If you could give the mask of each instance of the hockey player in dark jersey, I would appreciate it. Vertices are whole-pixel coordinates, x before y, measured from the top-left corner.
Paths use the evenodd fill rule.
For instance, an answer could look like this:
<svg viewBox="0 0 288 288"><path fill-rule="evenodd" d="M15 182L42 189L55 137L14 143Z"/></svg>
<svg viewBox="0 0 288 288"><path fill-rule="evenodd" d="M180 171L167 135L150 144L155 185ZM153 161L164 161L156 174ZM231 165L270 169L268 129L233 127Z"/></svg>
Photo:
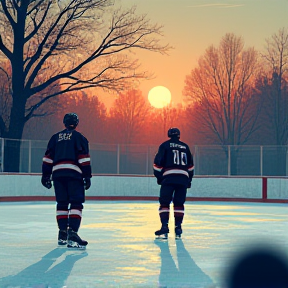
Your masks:
<svg viewBox="0 0 288 288"><path fill-rule="evenodd" d="M161 238L167 238L169 231L168 223L169 223L170 204L173 200L174 211L175 231L176 238L181 238L182 230L182 223L184 215L184 204L186 200L187 188L191 188L191 183L194 173L194 169L193 156L188 145L185 143L180 141L180 130L177 128L170 128L168 131L168 136L170 139L161 144L155 157L153 166L154 170L154 174L157 179L157 183L161 185L159 201L160 204L159 211L160 220L162 225L161 229L156 231L155 235Z"/></svg>
<svg viewBox="0 0 288 288"><path fill-rule="evenodd" d="M58 245L67 245L68 248L77 248L84 249L89 242L81 239L77 233L79 229L82 217L83 204L85 201L85 190L89 190L91 183L91 170L89 150L89 145L88 141L82 134L75 130L79 122L77 114L73 113L65 114L63 121L65 129L53 135L49 141L45 155L43 158L42 171L42 177L41 181L43 186L49 189L52 187L51 180L53 180L54 187L57 205L56 208L56 217L59 230L58 237Z"/></svg>

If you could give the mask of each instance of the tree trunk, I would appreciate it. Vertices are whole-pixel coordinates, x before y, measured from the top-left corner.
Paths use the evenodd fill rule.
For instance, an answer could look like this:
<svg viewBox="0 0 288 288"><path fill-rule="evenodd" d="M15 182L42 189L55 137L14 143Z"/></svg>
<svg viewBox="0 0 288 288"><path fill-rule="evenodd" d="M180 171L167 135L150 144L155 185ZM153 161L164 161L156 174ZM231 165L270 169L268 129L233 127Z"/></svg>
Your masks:
<svg viewBox="0 0 288 288"><path fill-rule="evenodd" d="M20 156L21 140L24 127L25 123L25 101L23 104L23 96L18 99L13 101L13 105L11 111L11 115L10 119L9 130L6 135L7 138L5 142L4 157L4 163L3 172L19 172L20 160ZM12 98L16 99L17 97Z"/></svg>

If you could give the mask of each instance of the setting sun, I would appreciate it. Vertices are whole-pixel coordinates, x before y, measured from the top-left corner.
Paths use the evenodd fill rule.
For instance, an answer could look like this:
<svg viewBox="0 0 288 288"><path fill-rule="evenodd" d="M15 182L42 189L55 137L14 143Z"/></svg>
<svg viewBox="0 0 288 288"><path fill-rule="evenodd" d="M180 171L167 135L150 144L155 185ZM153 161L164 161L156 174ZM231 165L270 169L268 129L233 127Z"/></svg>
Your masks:
<svg viewBox="0 0 288 288"><path fill-rule="evenodd" d="M166 106L170 103L171 99L171 93L168 88L167 88L163 86L156 86L151 89L148 94L148 99L151 105L156 108L162 108Z"/></svg>

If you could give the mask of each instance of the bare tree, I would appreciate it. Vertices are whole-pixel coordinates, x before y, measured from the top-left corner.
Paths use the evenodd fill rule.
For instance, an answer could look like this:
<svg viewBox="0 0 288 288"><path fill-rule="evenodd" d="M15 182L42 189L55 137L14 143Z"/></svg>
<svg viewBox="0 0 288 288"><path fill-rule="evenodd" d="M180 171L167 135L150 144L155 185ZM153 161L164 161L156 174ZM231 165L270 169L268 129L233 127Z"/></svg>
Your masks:
<svg viewBox="0 0 288 288"><path fill-rule="evenodd" d="M211 139L213 144L218 144L222 145L226 156L231 155L231 174L237 174L237 162L238 146L233 147L233 150L230 155L228 145L240 145L245 144L257 128L256 124L259 113L259 106L255 106L254 99L254 81L257 71L257 52L252 48L244 49L244 43L242 37L236 37L234 34L228 33L222 39L218 48L212 45L206 51L199 61L198 67L193 70L190 75L186 77L184 93L187 97L188 102L193 105L195 115L194 120L199 124L198 129L207 135Z"/></svg>
<svg viewBox="0 0 288 288"><path fill-rule="evenodd" d="M198 129L209 133L209 137L214 139L214 144L233 145L237 145L244 144L255 130L258 113L253 104L253 89L254 77L257 72L257 52L252 48L244 49L244 43L241 37L237 37L233 34L226 34L222 39L218 48L210 46L199 60L198 67L192 70L191 74L186 77L185 86L183 93L186 97L187 101L202 113L195 113L194 120L199 123Z"/></svg>
<svg viewBox="0 0 288 288"><path fill-rule="evenodd" d="M8 127L5 132L6 138L21 139L25 123L32 117L37 115L36 111L50 98L61 95L67 92L93 87L99 87L104 89L118 91L127 87L127 82L132 79L141 79L149 77L147 73L138 71L139 63L134 58L130 58L124 53L137 48L165 54L171 48L167 45L162 45L157 37L162 35L161 26L157 24L151 24L145 15L137 16L135 6L126 11L119 9L112 11L113 2L109 0L63 0L58 2L50 0L0 0L0 56L9 60L11 68L12 101ZM7 156L10 160L5 162L10 164L6 171L17 171L19 164L19 146L17 153L14 148ZM36 95L42 94L45 90L45 94L38 102L31 99ZM54 85L61 86L55 93ZM37 79L43 80L37 83ZM44 73L46 77L41 78Z"/></svg>
<svg viewBox="0 0 288 288"><path fill-rule="evenodd" d="M69 100L64 104L64 110L66 114L70 111L77 113L79 117L79 128L81 132L89 139L90 143L104 143L107 137L107 129L106 125L107 111L105 105L100 101L96 95L92 94L89 95L87 90L85 91L79 91L67 94L69 96ZM57 114L61 124L63 119L63 112Z"/></svg>
<svg viewBox="0 0 288 288"><path fill-rule="evenodd" d="M288 87L287 83L288 79L288 29L282 28L270 38L266 40L266 49L262 56L265 61L266 67L266 73L262 78L262 86L261 92L264 99L263 118L266 126L269 128L268 133L269 137L271 135L273 139L273 144L278 145L287 145L288 133L287 129L288 123Z"/></svg>
<svg viewBox="0 0 288 288"><path fill-rule="evenodd" d="M183 122L183 109L181 105L175 106L171 103L162 108L158 108L150 107L150 112L149 119L147 119L147 129L149 137L149 144L159 145L159 143L164 142L167 138L167 132L170 127L178 127L181 131L181 136L184 127Z"/></svg>
<svg viewBox="0 0 288 288"><path fill-rule="evenodd" d="M86 90L84 91L78 91L65 94L65 97L54 97L48 100L45 106L50 106L46 108L53 112L46 113L45 117L32 117L25 126L23 134L23 139L44 140L50 140L51 135L64 128L63 123L63 117L66 113L73 112L78 114L80 122L78 126L82 134L84 134L89 140L92 143L104 142L107 138L106 121L107 114L105 105L101 103L96 95L88 95Z"/></svg>
<svg viewBox="0 0 288 288"><path fill-rule="evenodd" d="M127 144L130 144L137 140L137 137L141 136L140 133L143 129L145 122L146 122L149 109L148 103L145 100L140 90L130 90L125 93L120 93L118 98L115 101L113 105L110 110L111 117L115 120L118 132L117 134L119 142Z"/></svg>
<svg viewBox="0 0 288 288"><path fill-rule="evenodd" d="M5 131L6 131L9 124L10 117L10 113L12 101L11 96L12 92L11 85L11 72L8 65L7 60L6 63L2 62L2 67L0 67L0 116L1 114L0 121L0 137L5 137Z"/></svg>

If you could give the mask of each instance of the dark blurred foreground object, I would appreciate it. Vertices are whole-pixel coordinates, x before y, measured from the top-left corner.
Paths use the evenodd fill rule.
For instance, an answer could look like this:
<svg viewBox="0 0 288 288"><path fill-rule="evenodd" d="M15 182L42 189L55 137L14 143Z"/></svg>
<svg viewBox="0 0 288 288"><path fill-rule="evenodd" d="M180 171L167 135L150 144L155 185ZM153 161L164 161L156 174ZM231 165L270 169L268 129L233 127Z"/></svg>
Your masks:
<svg viewBox="0 0 288 288"><path fill-rule="evenodd" d="M281 288L288 287L288 262L287 258L280 251L276 251L268 247L257 247L259 248L250 249L238 256L234 261L230 267L228 271L226 279L228 288Z"/></svg>

